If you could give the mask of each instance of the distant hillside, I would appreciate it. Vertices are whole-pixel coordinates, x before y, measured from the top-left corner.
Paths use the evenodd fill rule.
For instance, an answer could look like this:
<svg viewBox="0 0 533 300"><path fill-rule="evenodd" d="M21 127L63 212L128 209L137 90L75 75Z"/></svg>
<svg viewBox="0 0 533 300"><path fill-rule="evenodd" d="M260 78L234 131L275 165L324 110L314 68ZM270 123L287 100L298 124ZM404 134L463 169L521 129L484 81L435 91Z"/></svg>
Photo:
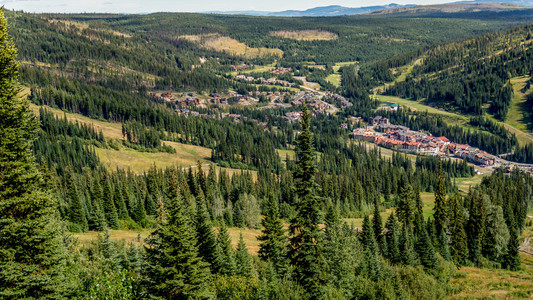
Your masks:
<svg viewBox="0 0 533 300"><path fill-rule="evenodd" d="M377 68L382 68L380 73L375 71L376 77L386 78L388 74L395 78L395 83L388 87L384 93L414 100L424 100L429 104L438 106L450 111L456 111L473 115L481 115L488 113L501 120L505 120L512 102L513 91L510 79L519 76L529 76L533 69L533 25L528 25L501 32L488 34L460 41L443 44L392 58L378 63Z"/></svg>
<svg viewBox="0 0 533 300"><path fill-rule="evenodd" d="M391 9L417 6L415 5L401 5L392 3L387 5L362 7L354 8L340 6L336 5L320 7L317 7L305 10L289 10L277 12L257 11L218 11L210 12L208 13L221 14L235 14L240 15L263 16L273 16L296 17L307 17L330 16L352 15L368 13L379 10Z"/></svg>
<svg viewBox="0 0 533 300"><path fill-rule="evenodd" d="M531 9L528 7L511 3L493 3L495 2L479 3L462 2L457 3L408 7L399 7L373 11L366 14L376 16L414 17L418 17L439 14L449 14L468 13L491 12L507 12L517 10L524 10Z"/></svg>

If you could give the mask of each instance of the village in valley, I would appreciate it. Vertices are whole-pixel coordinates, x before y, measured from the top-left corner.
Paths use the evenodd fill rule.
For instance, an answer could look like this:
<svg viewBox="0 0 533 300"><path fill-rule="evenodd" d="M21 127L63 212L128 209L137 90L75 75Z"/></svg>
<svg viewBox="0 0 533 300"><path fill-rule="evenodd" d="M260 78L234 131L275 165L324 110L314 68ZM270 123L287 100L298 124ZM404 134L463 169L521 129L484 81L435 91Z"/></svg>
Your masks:
<svg viewBox="0 0 533 300"><path fill-rule="evenodd" d="M155 99L176 105L175 112L180 115L196 117L223 119L229 119L236 122L251 121L267 129L267 123L253 120L239 114L220 111L225 107L237 106L252 107L257 110L286 109L301 107L305 105L309 108L311 116L316 116L320 114L332 114L354 105L340 94L327 91L321 91L310 83L302 84L306 78L296 77L297 81L291 82L277 78L282 75L294 75L292 68L278 67L269 72L272 77L267 78L248 75L254 67L243 63L232 67L238 73L233 76L233 80L261 86L270 86L275 88L241 93L231 90L218 93L200 94L193 92L151 92L150 96ZM393 124L385 117L377 116L366 121L359 117L351 116L340 126L348 132L353 139L363 142L372 143L378 146L410 154L438 156L445 158L464 159L483 168L493 169L504 167L508 172L517 167L529 173L533 169L533 165L514 163L470 145L457 143L444 136L436 137L424 132L414 131L407 127ZM296 122L300 120L302 114L300 109L286 112L281 118L288 122ZM397 111L403 108L399 104L384 102L375 111Z"/></svg>

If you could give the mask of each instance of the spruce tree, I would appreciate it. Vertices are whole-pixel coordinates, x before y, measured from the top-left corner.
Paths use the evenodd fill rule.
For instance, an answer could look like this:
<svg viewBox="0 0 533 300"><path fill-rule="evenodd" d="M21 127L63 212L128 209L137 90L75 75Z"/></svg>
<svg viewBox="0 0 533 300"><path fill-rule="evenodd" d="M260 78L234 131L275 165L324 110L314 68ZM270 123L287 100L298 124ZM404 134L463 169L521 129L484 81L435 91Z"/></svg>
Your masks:
<svg viewBox="0 0 533 300"><path fill-rule="evenodd" d="M325 261L323 255L323 231L318 227L321 221L321 217L319 209L321 202L317 194L318 185L315 181L316 168L312 134L310 130L310 117L306 107L304 107L301 124L302 128L301 132L299 136L296 150L297 156L296 169L294 173L294 179L296 190L297 200L296 207L296 217L292 219L289 230L291 234L290 243L290 256L296 279L307 291L311 297L318 298L322 295L326 279L324 267L325 267Z"/></svg>
<svg viewBox="0 0 533 300"><path fill-rule="evenodd" d="M277 200L271 194L267 201L264 218L262 220L262 234L257 238L261 242L258 254L261 259L265 261L271 261L278 274L283 274L286 270L287 266L286 259L286 254L287 240L283 226L282 220L280 218Z"/></svg>
<svg viewBox="0 0 533 300"><path fill-rule="evenodd" d="M374 203L374 210L373 214L372 225L376 241L380 241L380 239L383 229L383 224L381 216L379 209L379 204L377 198Z"/></svg>
<svg viewBox="0 0 533 300"><path fill-rule="evenodd" d="M430 269L434 269L437 265L437 261L435 255L435 251L433 245L427 232L424 228L421 233L421 236L419 236L415 245L415 248L421 263L425 268Z"/></svg>
<svg viewBox="0 0 533 300"><path fill-rule="evenodd" d="M451 255L455 264L459 265L463 265L466 263L468 256L468 249L463 210L462 206L459 201L461 196L456 195L451 198L450 204L451 208L451 221L450 225L451 247Z"/></svg>
<svg viewBox="0 0 533 300"><path fill-rule="evenodd" d="M507 248L507 252L503 258L503 266L508 269L514 271L519 270L521 266L521 262L519 254L519 246L518 233L518 229L512 227L511 231L509 241Z"/></svg>
<svg viewBox="0 0 533 300"><path fill-rule="evenodd" d="M240 233L239 240L236 252L235 260L236 264L236 275L245 276L245 277L249 277L252 275L252 271L251 258L249 254L243 238L242 233Z"/></svg>
<svg viewBox="0 0 533 300"><path fill-rule="evenodd" d="M198 253L197 240L192 222L184 213L184 209L180 199L173 199L167 218L160 219L160 222L147 240L145 259L146 264L143 270L144 279L143 283L144 291L143 298L177 299L211 299L215 296L211 288L211 277L208 264L203 261Z"/></svg>
<svg viewBox="0 0 533 300"><path fill-rule="evenodd" d="M0 12L0 299L59 298L68 297L67 291L74 289L69 284L68 275L65 271L67 253L62 238L63 234L59 220L57 199L52 197L47 185L37 168L31 148L38 128L36 118L30 110L28 101L17 96L20 90L17 80L18 72L18 64L16 60L16 50L12 41L8 35L8 26L2 9Z"/></svg>
<svg viewBox="0 0 533 300"><path fill-rule="evenodd" d="M231 244L231 238L227 229L223 224L220 228L217 242L220 248L222 255L220 258L221 260L221 266L220 273L226 275L232 275L236 274L237 267L236 266L235 255L234 250Z"/></svg>
<svg viewBox="0 0 533 300"><path fill-rule="evenodd" d="M195 223L198 239L198 244L199 252L200 256L204 259L204 261L210 264L210 267L213 273L219 273L221 266L221 258L217 252L217 238L212 226L207 210L205 206L205 201L203 198L203 193L197 196L196 212L196 216Z"/></svg>
<svg viewBox="0 0 533 300"><path fill-rule="evenodd" d="M413 220L414 212L413 190L412 186L408 185L401 188L399 198L397 210L397 214L400 221L405 228L410 228Z"/></svg>
<svg viewBox="0 0 533 300"><path fill-rule="evenodd" d="M485 215L485 211L484 202L481 198L478 191L471 191L468 196L470 201L469 217L466 228L467 232L469 252L469 256L471 261L478 265L481 257L481 247L484 234Z"/></svg>
<svg viewBox="0 0 533 300"><path fill-rule="evenodd" d="M89 230L104 231L107 227L106 221L105 219L105 215L102 208L103 204L103 191L99 179L95 177L94 181L93 186L91 193L91 199L92 203L93 211L90 212L89 225Z"/></svg>
<svg viewBox="0 0 533 300"><path fill-rule="evenodd" d="M399 224L395 216L394 211L387 220L385 227L387 229L386 234L387 243L388 249L388 257L392 263L399 263L401 262L399 242L400 228Z"/></svg>
<svg viewBox="0 0 533 300"><path fill-rule="evenodd" d="M117 210L115 205L114 196L113 190L109 179L107 179L105 183L103 195L104 195L103 199L104 205L104 211L106 219L108 226L112 229L118 229L119 227L118 217Z"/></svg>
<svg viewBox="0 0 533 300"><path fill-rule="evenodd" d="M77 225L77 229L80 231L84 232L88 230L88 223L82 201L81 201L79 193L73 178L72 179L73 174L71 173L68 180L67 187L67 193L69 200L69 219L72 223Z"/></svg>
<svg viewBox="0 0 533 300"><path fill-rule="evenodd" d="M435 197L434 216L435 232L439 233L444 230L446 230L447 216L446 193L446 188L444 182L444 177L442 167L442 162L439 162L439 166L437 183L435 189Z"/></svg>

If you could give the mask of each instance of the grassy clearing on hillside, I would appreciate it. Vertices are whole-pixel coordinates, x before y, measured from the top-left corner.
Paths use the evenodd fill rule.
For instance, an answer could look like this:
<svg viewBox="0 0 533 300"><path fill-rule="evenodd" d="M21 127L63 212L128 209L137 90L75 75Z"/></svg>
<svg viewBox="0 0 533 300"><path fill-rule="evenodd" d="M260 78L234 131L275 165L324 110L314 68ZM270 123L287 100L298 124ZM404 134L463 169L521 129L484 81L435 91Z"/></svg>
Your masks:
<svg viewBox="0 0 533 300"><path fill-rule="evenodd" d="M457 292L449 296L450 299L516 299L520 298L524 299L533 297L533 269L529 266L525 266L523 270L515 272L511 271L495 269L482 269L471 267L464 267L459 270L459 274L452 278L451 284ZM523 261L527 258L523 255L521 255Z"/></svg>
<svg viewBox="0 0 533 300"><path fill-rule="evenodd" d="M53 114L62 118L66 115L67 119L72 122L78 122L82 124L92 125L98 131L102 130L103 133L106 138L118 139L122 139L122 124L118 123L103 121L93 119L77 114L71 113L67 113L61 110L49 107L50 106L38 106L30 103L30 108L37 116L41 107L46 109Z"/></svg>
<svg viewBox="0 0 533 300"><path fill-rule="evenodd" d="M89 29L89 24L81 22L77 22L69 20L60 20L50 19L49 22L52 23L60 23L64 24L68 27L72 27L78 29L80 32L84 30ZM133 37L131 35L114 30L108 29L103 29L99 28L99 29L93 27L92 30L108 33L117 36L122 37L129 38Z"/></svg>
<svg viewBox="0 0 533 300"><path fill-rule="evenodd" d="M331 32L320 30L298 30L296 31L275 31L270 33L271 36L275 36L290 39L301 41L325 41L334 40L338 38L337 34Z"/></svg>
<svg viewBox="0 0 533 300"><path fill-rule="evenodd" d="M96 152L101 160L102 164L112 170L117 168L124 169L130 169L135 173L142 173L155 165L158 168L164 168L174 166L186 167L196 165L199 160L205 162L210 158L211 150L207 148L196 146L170 142L164 142L177 150L175 154L160 152L155 153L145 152L141 152L126 148L120 150L96 148Z"/></svg>
<svg viewBox="0 0 533 300"><path fill-rule="evenodd" d="M339 87L341 84L341 75L339 74L331 74L326 77L326 81L327 81L335 86L335 87Z"/></svg>
<svg viewBox="0 0 533 300"><path fill-rule="evenodd" d="M376 97L379 101L384 102L396 103L400 105L409 107L413 110L424 112L427 111L428 113L437 114L447 117L450 119L454 119L457 121L466 121L467 119L466 117L461 115L446 111L427 105L420 101L409 100L394 96L377 95Z"/></svg>
<svg viewBox="0 0 533 300"><path fill-rule="evenodd" d="M524 131L528 131L528 121L524 111L523 106L526 100L526 95L521 91L525 86L526 81L530 78L526 77L518 77L511 79L511 82L513 90L513 96L512 103L510 108L506 119L506 123L520 130Z"/></svg>
<svg viewBox="0 0 533 300"><path fill-rule="evenodd" d="M224 52L236 56L243 56L248 58L252 58L266 56L274 56L283 57L283 51L279 49L267 48L252 48L234 39L216 34L207 34L205 35L187 35L178 37L181 39L185 39L198 44L205 48L221 52Z"/></svg>

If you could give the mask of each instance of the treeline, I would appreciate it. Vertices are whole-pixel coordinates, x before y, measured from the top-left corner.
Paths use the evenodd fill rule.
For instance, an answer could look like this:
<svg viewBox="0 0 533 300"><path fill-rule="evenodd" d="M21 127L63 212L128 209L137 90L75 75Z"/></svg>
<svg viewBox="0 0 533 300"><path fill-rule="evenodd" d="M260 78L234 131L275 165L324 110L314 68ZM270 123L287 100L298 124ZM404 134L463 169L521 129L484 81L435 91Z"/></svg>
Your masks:
<svg viewBox="0 0 533 300"><path fill-rule="evenodd" d="M106 147L106 141L102 132L98 132L92 127L70 122L65 117L61 118L57 117L52 113L41 108L39 111L40 127L42 129L38 131L37 138L33 144L33 152L37 159L37 162L59 176L64 176L68 170L74 171L80 173L88 169L95 169L100 166L100 161L93 146Z"/></svg>

